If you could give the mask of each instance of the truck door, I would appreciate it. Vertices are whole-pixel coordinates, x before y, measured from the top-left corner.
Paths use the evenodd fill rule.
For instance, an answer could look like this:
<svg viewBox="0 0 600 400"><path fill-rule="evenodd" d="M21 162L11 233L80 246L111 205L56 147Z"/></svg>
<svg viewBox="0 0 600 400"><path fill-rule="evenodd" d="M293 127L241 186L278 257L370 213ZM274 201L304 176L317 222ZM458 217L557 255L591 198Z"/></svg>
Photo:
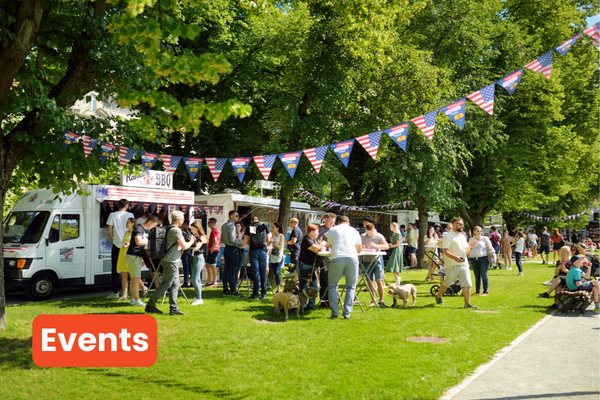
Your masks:
<svg viewBox="0 0 600 400"><path fill-rule="evenodd" d="M48 245L46 249L46 255L47 265L52 266L58 271L61 279L77 280L85 276L85 237L82 223L83 219L81 213L75 212L71 213L57 214L53 217L48 238ZM78 281L74 281L70 283L75 285Z"/></svg>

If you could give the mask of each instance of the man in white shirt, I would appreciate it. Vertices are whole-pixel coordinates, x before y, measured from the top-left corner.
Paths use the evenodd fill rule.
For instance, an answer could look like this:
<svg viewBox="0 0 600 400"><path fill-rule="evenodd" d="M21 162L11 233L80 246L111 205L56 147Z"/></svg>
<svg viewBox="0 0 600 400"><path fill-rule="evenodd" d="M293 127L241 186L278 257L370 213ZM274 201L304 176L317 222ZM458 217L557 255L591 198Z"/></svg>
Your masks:
<svg viewBox="0 0 600 400"><path fill-rule="evenodd" d="M469 266L467 258L470 248L464 235L462 234L464 226L464 221L460 218L454 218L452 222L452 230L443 237L442 245L445 263L444 262L445 276L444 283L441 283L436 299L436 304L443 305L442 296L448 287L444 284L452 285L458 278L462 289L465 304L465 308L479 309L470 303L470 290L472 285L471 280Z"/></svg>
<svg viewBox="0 0 600 400"><path fill-rule="evenodd" d="M112 245L111 256L111 276L113 293L106 298L117 299L119 296L119 289L121 285L121 281L119 273L117 271L117 263L120 250L123 246L122 239L127 230L126 223L129 218L135 218L133 214L126 211L129 205L129 201L125 199L121 199L117 204L118 211L114 212L109 215L107 223L108 229L108 236Z"/></svg>
<svg viewBox="0 0 600 400"><path fill-rule="evenodd" d="M330 229L328 233L328 243L331 249L332 253L329 265L328 277L329 283L329 305L332 312L331 318L338 318L338 283L343 275L345 278L345 287L346 291L343 308L343 315L345 319L350 319L355 293L358 274L358 255L362 250L362 244L360 235L357 230L350 226L348 216L340 216L338 225Z"/></svg>

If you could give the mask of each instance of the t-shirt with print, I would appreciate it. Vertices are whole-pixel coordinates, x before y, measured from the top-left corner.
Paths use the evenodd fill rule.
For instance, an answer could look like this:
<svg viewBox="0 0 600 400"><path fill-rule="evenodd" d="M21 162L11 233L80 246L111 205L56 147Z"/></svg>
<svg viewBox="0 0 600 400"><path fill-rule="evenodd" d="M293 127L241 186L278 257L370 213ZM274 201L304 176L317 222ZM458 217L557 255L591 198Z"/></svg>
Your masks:
<svg viewBox="0 0 600 400"><path fill-rule="evenodd" d="M177 262L181 260L182 251L181 247L176 243L180 240L185 241L180 228L173 226L171 226L168 230L166 237L166 242L167 254L163 257L162 262Z"/></svg>
<svg viewBox="0 0 600 400"><path fill-rule="evenodd" d="M145 245L138 245L136 238L139 237L142 239L148 239L148 231L144 229L144 228L141 224L137 224L134 228L131 237L131 241L126 254L141 257L144 251Z"/></svg>

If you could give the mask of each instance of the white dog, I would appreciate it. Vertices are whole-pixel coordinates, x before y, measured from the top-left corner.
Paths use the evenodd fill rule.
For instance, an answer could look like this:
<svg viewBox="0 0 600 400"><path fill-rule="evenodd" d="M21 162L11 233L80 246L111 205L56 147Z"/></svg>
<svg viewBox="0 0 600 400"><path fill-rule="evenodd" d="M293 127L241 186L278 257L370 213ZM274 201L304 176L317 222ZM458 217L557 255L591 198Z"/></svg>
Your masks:
<svg viewBox="0 0 600 400"><path fill-rule="evenodd" d="M400 285L398 284L390 284L389 287L388 294L392 295L394 299L392 307L395 308L397 305L397 299L403 299L403 308L407 309L406 308L408 300L408 296L411 295L413 300L412 302L412 306L415 306L417 290L415 286L411 284Z"/></svg>

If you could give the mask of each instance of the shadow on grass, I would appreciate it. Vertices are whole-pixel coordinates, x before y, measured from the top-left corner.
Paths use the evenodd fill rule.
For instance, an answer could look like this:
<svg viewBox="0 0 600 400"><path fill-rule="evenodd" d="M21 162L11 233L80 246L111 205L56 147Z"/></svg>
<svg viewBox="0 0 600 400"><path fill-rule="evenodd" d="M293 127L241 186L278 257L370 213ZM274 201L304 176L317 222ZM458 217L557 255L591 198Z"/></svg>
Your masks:
<svg viewBox="0 0 600 400"><path fill-rule="evenodd" d="M231 390L219 389L212 389L198 385L190 385L185 382L176 380L156 379L151 377L147 374L142 377L138 377L121 374L114 369L96 369L90 368L87 371L93 374L101 375L110 378L121 378L131 382L139 384L139 387L147 387L148 384L152 384L163 387L168 390L177 389L196 394L203 394L226 399L237 400L251 398L248 394L237 393Z"/></svg>
<svg viewBox="0 0 600 400"><path fill-rule="evenodd" d="M0 349L4 349L0 353L0 368L7 367L13 368L28 369L36 368L36 366L32 358L32 337L22 339L0 338Z"/></svg>

